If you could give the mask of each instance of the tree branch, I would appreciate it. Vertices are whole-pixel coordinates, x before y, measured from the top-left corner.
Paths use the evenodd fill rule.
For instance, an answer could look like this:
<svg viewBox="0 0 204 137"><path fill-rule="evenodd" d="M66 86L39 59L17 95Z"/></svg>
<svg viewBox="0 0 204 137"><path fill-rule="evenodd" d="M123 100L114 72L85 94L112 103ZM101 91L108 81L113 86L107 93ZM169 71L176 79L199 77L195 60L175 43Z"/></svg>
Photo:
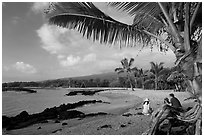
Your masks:
<svg viewBox="0 0 204 137"><path fill-rule="evenodd" d="M170 49L174 52L175 52L175 47L173 45L166 41L162 38L156 35L145 30L143 30L143 32L149 35L154 37L162 42L168 46L169 46Z"/></svg>
<svg viewBox="0 0 204 137"><path fill-rule="evenodd" d="M189 29L190 25L189 27L190 23L189 25L190 21L190 4L188 1L185 6L185 11L186 9L185 15L185 19L184 34L184 47L186 52L188 52L190 49L190 30Z"/></svg>
<svg viewBox="0 0 204 137"><path fill-rule="evenodd" d="M181 37L176 28L176 27L170 18L165 8L161 3L162 2L158 2L159 5L162 11L166 18L171 29L174 34L175 39L176 37L176 42L180 42L181 43L182 42Z"/></svg>
<svg viewBox="0 0 204 137"><path fill-rule="evenodd" d="M196 16L199 8L201 4L201 3L200 1L197 5L192 17L190 21L190 33L191 33L193 22L194 24L195 18Z"/></svg>

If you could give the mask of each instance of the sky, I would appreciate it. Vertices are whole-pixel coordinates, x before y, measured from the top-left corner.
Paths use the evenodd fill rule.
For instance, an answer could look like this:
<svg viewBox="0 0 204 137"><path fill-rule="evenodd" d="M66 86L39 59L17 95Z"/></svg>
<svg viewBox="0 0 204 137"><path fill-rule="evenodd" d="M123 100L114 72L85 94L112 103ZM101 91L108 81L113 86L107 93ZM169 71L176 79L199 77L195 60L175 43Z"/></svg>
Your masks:
<svg viewBox="0 0 204 137"><path fill-rule="evenodd" d="M134 58L135 60L133 66L140 68L149 69L151 61L159 63L160 62L165 62L164 67L169 67L173 66L175 60L175 56L170 50L165 53L160 52L156 45L151 52L150 47L145 48L140 52L142 45L132 48L125 48L119 49L119 45L113 45L113 46L97 43L82 37L80 33L74 30L70 30L49 25L47 20L44 15L43 11L49 4L45 2L38 3L38 2L33 3L29 2L18 2L16 3L12 2L6 3L6 2L2 4L2 82L21 81L34 81L81 76L110 72L114 72L115 67L121 67L120 61L124 58ZM94 3L98 8L115 19L128 24L132 24L133 18L124 12L119 12L106 4L107 3L98 2Z"/></svg>

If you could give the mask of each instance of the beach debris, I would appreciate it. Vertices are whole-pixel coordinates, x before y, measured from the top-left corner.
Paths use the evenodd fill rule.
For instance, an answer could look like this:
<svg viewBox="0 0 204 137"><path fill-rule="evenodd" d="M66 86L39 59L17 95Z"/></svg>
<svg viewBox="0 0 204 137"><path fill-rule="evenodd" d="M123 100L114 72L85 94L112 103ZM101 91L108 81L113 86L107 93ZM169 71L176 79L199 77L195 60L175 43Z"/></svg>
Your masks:
<svg viewBox="0 0 204 137"><path fill-rule="evenodd" d="M190 110L186 112L181 112L168 105L164 105L156 111L154 112L153 112L149 128L146 133L149 135L169 134L172 135L192 135L196 134L196 127L197 121L198 123L200 119L195 119L201 117L201 114L202 110L200 104L197 104ZM195 108L197 112L193 112ZM185 116L185 117L183 116L184 114ZM200 125L202 124L200 123L199 123Z"/></svg>
<svg viewBox="0 0 204 137"><path fill-rule="evenodd" d="M99 130L103 128L112 128L112 126L110 125L106 125L108 124L101 126L96 129Z"/></svg>
<svg viewBox="0 0 204 137"><path fill-rule="evenodd" d="M94 113L86 114L80 117L81 118L91 117L103 115L108 115L108 113L102 112L96 112L98 113Z"/></svg>
<svg viewBox="0 0 204 137"><path fill-rule="evenodd" d="M139 108L135 108L135 110L143 109L140 107Z"/></svg>
<svg viewBox="0 0 204 137"><path fill-rule="evenodd" d="M64 122L63 124L62 122L63 127L64 125L68 125L68 124Z"/></svg>
<svg viewBox="0 0 204 137"><path fill-rule="evenodd" d="M43 128L40 127L37 128L38 130Z"/></svg>
<svg viewBox="0 0 204 137"><path fill-rule="evenodd" d="M123 124L119 126L122 127L122 128L127 126L124 124Z"/></svg>
<svg viewBox="0 0 204 137"><path fill-rule="evenodd" d="M62 131L62 129L58 129L52 132L53 133L57 133L58 131Z"/></svg>
<svg viewBox="0 0 204 137"><path fill-rule="evenodd" d="M138 112L137 115L145 115L141 112Z"/></svg>
<svg viewBox="0 0 204 137"><path fill-rule="evenodd" d="M133 115L130 113L125 113L127 114L124 114L121 116L125 116L128 117Z"/></svg>

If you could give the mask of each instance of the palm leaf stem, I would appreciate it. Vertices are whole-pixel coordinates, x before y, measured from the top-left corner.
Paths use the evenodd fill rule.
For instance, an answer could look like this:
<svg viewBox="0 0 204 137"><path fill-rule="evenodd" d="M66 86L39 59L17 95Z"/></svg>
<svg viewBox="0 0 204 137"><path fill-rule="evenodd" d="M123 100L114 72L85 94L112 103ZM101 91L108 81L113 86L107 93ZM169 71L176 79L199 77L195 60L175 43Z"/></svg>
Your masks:
<svg viewBox="0 0 204 137"><path fill-rule="evenodd" d="M175 37L176 41L181 43L182 39L181 41L181 37L176 28L176 27L173 22L170 18L168 13L167 12L165 8L162 4L163 3L159 2L158 3L160 7L168 22L172 31L174 34L173 36Z"/></svg>
<svg viewBox="0 0 204 137"><path fill-rule="evenodd" d="M192 27L195 20L195 18L197 14L201 4L200 1L197 5L192 17L190 21L190 32L191 34Z"/></svg>
<svg viewBox="0 0 204 137"><path fill-rule="evenodd" d="M130 26L121 22L108 20L97 17L92 16L88 15L79 14L75 13L74 14L72 13L62 13L54 16L49 17L51 18L49 19L52 20L52 18L59 16L67 15L72 16L76 16L88 18L91 18L104 21L112 23L123 26L127 26L125 27Z"/></svg>
<svg viewBox="0 0 204 137"><path fill-rule="evenodd" d="M190 49L190 33L189 29L190 25L189 27L190 19L190 4L188 1L185 6L186 11L185 14L185 19L184 34L184 42L185 44L184 45L185 51L189 51Z"/></svg>

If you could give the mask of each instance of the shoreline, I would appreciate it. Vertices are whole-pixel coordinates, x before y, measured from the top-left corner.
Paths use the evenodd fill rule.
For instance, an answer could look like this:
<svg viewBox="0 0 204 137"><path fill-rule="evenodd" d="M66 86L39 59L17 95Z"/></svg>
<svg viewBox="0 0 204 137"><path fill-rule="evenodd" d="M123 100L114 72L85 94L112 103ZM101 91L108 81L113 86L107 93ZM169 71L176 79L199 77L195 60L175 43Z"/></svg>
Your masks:
<svg viewBox="0 0 204 137"><path fill-rule="evenodd" d="M168 96L169 93L172 93L172 91L165 91L143 90L138 89L134 91L124 90L109 90L99 93L100 95L109 96L109 98L113 100L112 103L112 107L109 111L117 112L113 115L99 116L89 117L82 119L74 119L64 120L59 123L54 123L54 121L50 121L47 123L42 123L33 125L22 129L14 130L7 132L8 131L2 133L11 135L13 134L20 135L27 134L31 135L35 134L42 135L48 134L73 135L110 135L139 135L143 133L148 127L150 120L150 116L138 115L138 112L142 112L142 103L145 98L149 98L151 103L150 106L155 110L163 104L163 98ZM189 106L187 102L182 101L189 96L187 92L173 92L179 99L184 107ZM118 103L125 104L124 106L119 106L121 105ZM137 102L134 102L134 98L138 100ZM125 102L127 98L129 98L128 102ZM100 108L98 108L98 111L100 111ZM64 126L63 123L67 123ZM191 100L189 103L192 104Z"/></svg>

